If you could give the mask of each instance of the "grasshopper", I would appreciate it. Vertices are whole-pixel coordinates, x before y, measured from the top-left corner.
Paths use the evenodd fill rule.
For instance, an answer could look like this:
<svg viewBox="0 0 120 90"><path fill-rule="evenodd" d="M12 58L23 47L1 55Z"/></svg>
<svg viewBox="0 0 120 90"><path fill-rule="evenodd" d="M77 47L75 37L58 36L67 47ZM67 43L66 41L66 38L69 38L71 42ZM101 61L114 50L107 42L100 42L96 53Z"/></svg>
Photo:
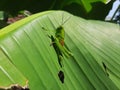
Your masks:
<svg viewBox="0 0 120 90"><path fill-rule="evenodd" d="M55 30L56 32L55 32L55 35L49 35L50 40L51 38L52 44L57 55L59 64L62 67L62 63L61 62L62 62L62 57L63 57L63 55L68 58L69 56L72 56L72 53L67 48L65 48L65 46L64 46L65 31L64 28L62 26L69 18L64 23L62 23L62 25L59 26L57 29ZM45 28L42 27L42 29L44 29L45 30ZM63 21L63 18L62 18ZM51 20L50 20L51 21ZM51 22L52 23L52 22ZM54 26L54 25L53 26Z"/></svg>
<svg viewBox="0 0 120 90"><path fill-rule="evenodd" d="M64 45L65 32L64 27L63 29L63 24L65 24L67 20L69 20L70 17L68 18L63 22L63 16L62 18L62 23L56 30L55 36L59 41L62 46Z"/></svg>
<svg viewBox="0 0 120 90"><path fill-rule="evenodd" d="M63 54L68 58L70 56L72 56L72 53L66 49L66 48L61 45L61 43L60 43L58 38L54 37L51 35L51 38L50 36L52 43L52 44L54 48L54 49L56 52L58 59L58 61L61 67L62 67L62 63L61 63L63 55Z"/></svg>

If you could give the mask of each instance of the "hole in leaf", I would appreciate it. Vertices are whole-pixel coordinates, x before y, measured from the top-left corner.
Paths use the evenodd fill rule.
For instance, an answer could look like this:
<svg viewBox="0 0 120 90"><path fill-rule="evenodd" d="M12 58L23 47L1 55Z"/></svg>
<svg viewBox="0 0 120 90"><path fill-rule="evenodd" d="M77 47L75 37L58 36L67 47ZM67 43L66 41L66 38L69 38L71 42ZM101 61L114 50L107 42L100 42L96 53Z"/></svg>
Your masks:
<svg viewBox="0 0 120 90"><path fill-rule="evenodd" d="M103 61L102 64L106 73L107 76L109 76L108 72L107 71L107 67Z"/></svg>
<svg viewBox="0 0 120 90"><path fill-rule="evenodd" d="M58 74L58 76L61 82L64 83L64 75L63 71L60 70Z"/></svg>

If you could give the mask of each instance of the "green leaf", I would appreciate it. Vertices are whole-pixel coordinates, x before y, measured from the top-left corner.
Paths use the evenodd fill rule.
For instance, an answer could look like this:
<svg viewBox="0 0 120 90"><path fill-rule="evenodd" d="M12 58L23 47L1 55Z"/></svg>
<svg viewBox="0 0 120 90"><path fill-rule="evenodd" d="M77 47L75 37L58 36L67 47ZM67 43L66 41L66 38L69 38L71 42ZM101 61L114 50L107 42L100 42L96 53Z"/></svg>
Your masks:
<svg viewBox="0 0 120 90"><path fill-rule="evenodd" d="M91 3L96 2L100 2L107 3L109 1L107 0L64 0L63 4L62 2L62 7L63 7L70 4L75 3L79 4L85 8L86 12L90 12L92 8Z"/></svg>
<svg viewBox="0 0 120 90"><path fill-rule="evenodd" d="M3 16L4 12L2 11L0 11L0 20L3 20L4 18L4 14Z"/></svg>
<svg viewBox="0 0 120 90"><path fill-rule="evenodd" d="M29 86L31 90L88 90L116 90L120 89L120 61L120 54L119 56L120 48L119 46L120 42L119 35L120 37L119 27L118 29L117 25L105 22L88 20L83 19L72 15L66 12L62 11L48 11L36 14L35 14L17 22L8 26L0 31L0 86L7 86L17 83L24 87L26 81L29 80ZM56 28L62 24L63 20L65 20L69 17L72 17L63 25L65 32L65 46L70 50L73 55L74 56L69 58L63 57L63 67L62 69L58 63L56 52L53 47L49 45L52 43L48 35L52 34L53 36L56 31ZM59 79L58 74L61 69L64 73L65 79L63 84ZM106 70L102 64L103 61L106 66ZM46 31L42 29L42 27L46 28ZM109 75L107 77L106 71Z"/></svg>

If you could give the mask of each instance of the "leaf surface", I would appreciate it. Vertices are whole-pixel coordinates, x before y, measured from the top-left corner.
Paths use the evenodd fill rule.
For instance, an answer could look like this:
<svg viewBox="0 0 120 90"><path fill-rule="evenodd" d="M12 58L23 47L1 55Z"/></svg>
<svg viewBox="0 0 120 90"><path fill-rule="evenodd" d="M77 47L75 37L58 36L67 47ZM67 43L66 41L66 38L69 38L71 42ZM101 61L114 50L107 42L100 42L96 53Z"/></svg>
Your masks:
<svg viewBox="0 0 120 90"><path fill-rule="evenodd" d="M48 11L36 14L29 17L19 21L2 29L0 32L0 77L1 75L0 82L0 86L8 86L11 84L15 84L17 83L24 86L27 79L29 82L29 86L31 90L87 90L95 90L93 89L102 90L116 90L120 89L120 61L120 54L119 56L120 48L119 46L120 42L119 35L120 37L120 32L117 25L105 22L88 20L83 19L72 15L66 12L62 11ZM74 56L69 58L63 57L63 63L64 67L62 69L58 63L56 52L55 52L53 47L49 45L52 43L48 35L54 35L58 26L62 25L63 20L65 20L70 17L70 19L63 25L65 32L65 46L70 50L73 55ZM64 72L65 78L63 85L59 79L58 74L61 69ZM103 61L107 68L106 70L109 76L106 75L106 71L102 63ZM48 30L43 30L42 27L46 28Z"/></svg>

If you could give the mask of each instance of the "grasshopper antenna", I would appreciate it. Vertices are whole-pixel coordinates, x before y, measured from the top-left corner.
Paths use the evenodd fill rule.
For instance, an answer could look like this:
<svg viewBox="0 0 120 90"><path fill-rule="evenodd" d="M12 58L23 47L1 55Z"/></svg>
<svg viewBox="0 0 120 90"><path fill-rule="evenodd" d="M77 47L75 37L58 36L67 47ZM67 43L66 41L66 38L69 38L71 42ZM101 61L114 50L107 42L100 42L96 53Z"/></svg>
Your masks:
<svg viewBox="0 0 120 90"><path fill-rule="evenodd" d="M55 20L57 24L61 26L65 24L71 17L70 15L64 22L64 13L62 13L62 22L61 23L63 24L60 25L56 19L55 17L54 20ZM53 26L55 27L49 17L48 17Z"/></svg>
<svg viewBox="0 0 120 90"><path fill-rule="evenodd" d="M65 21L63 21L64 19L64 12L62 15L62 22L61 26L65 24L71 17L70 15Z"/></svg>

